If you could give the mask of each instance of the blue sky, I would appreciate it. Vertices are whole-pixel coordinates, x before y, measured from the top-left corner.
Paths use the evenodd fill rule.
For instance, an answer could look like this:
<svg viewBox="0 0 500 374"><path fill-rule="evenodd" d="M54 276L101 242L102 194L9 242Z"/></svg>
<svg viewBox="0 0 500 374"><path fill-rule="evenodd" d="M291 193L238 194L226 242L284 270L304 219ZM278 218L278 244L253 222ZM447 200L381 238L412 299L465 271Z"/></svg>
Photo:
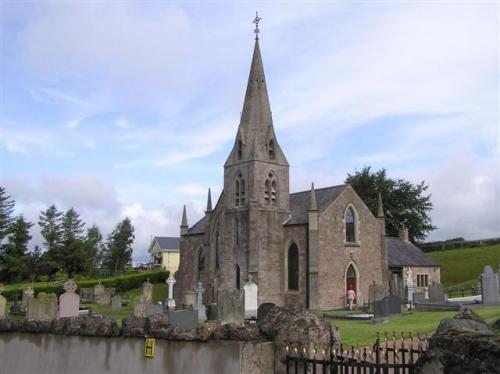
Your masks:
<svg viewBox="0 0 500 374"><path fill-rule="evenodd" d="M313 180L318 187L342 183L347 173L363 167L386 168L390 176L428 183L435 208L431 217L439 228L428 239L457 237L482 238L500 235L499 92L499 2L317 2L313 4L294 2L258 3L204 2L1 2L0 117L0 182L17 201L17 209L35 223L40 210L55 202L62 210L74 206L89 224L97 223L105 234L127 214L136 226L135 261L144 261L150 235L177 235L182 204L187 203L190 224L202 216L208 186L218 194L222 185L222 166L233 143L242 106L253 46L253 18L257 9L262 17L261 46L277 137L291 165L291 191L306 189ZM33 244L41 242L37 228L33 227Z"/></svg>

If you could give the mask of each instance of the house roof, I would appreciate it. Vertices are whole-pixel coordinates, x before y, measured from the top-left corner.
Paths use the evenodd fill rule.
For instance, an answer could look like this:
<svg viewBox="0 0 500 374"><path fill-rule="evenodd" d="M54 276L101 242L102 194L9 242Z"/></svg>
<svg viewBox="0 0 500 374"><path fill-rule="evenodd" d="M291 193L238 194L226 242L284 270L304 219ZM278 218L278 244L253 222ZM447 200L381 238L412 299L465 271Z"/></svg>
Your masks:
<svg viewBox="0 0 500 374"><path fill-rule="evenodd" d="M306 224L308 221L308 212L309 206L310 190L290 194L290 203L291 219L286 223L287 225L302 224ZM340 194L348 186L344 184L345 185L340 185L323 188L315 190L317 207L320 212L324 211Z"/></svg>
<svg viewBox="0 0 500 374"><path fill-rule="evenodd" d="M386 241L388 253L388 259L389 267L417 266L428 267L436 267L440 265L431 257L427 255L412 243L395 237L387 237Z"/></svg>
<svg viewBox="0 0 500 374"><path fill-rule="evenodd" d="M179 250L180 248L180 238L178 237L165 237L155 236L153 240L157 243L161 250Z"/></svg>
<svg viewBox="0 0 500 374"><path fill-rule="evenodd" d="M308 222L308 212L309 206L310 190L290 194L290 206L291 218L286 223L286 225L305 224ZM338 185L315 190L316 195L317 207L320 212L326 209L340 194L348 185ZM187 235L194 235L203 234L205 226L205 216L188 229Z"/></svg>

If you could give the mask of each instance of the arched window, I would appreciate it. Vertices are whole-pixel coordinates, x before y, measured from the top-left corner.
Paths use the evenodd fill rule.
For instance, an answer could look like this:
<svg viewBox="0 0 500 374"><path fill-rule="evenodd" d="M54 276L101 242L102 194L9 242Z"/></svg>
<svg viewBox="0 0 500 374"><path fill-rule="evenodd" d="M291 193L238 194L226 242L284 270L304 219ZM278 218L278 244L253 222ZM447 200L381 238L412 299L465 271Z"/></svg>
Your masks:
<svg viewBox="0 0 500 374"><path fill-rule="evenodd" d="M268 152L269 150L269 159L275 159L275 145L274 140L270 140L269 145Z"/></svg>
<svg viewBox="0 0 500 374"><path fill-rule="evenodd" d="M352 207L349 207L346 212L345 217L345 226L346 238L346 242L350 242L352 243L356 242L355 229L355 215L354 211Z"/></svg>
<svg viewBox="0 0 500 374"><path fill-rule="evenodd" d="M288 250L287 256L288 286L288 290L294 291L298 291L299 287L299 257L298 248L296 244L292 243Z"/></svg>
<svg viewBox="0 0 500 374"><path fill-rule="evenodd" d="M245 182L243 178L241 173L239 173L235 182L235 206L241 206L245 205L246 197L246 189Z"/></svg>
<svg viewBox="0 0 500 374"><path fill-rule="evenodd" d="M243 145L242 141L240 140L238 140L237 149L237 159L240 160L242 159Z"/></svg>
<svg viewBox="0 0 500 374"><path fill-rule="evenodd" d="M239 180L236 180L235 183L235 206L239 206L240 200L240 185Z"/></svg>
<svg viewBox="0 0 500 374"><path fill-rule="evenodd" d="M201 248L199 249L198 258L198 279L200 279L201 273L204 269L205 265L205 259L203 253L203 248Z"/></svg>
<svg viewBox="0 0 500 374"><path fill-rule="evenodd" d="M239 219L237 218L235 219L234 232L235 244L238 245L239 245L239 234L240 236L239 230L240 232Z"/></svg>
<svg viewBox="0 0 500 374"><path fill-rule="evenodd" d="M242 179L241 179L240 184L240 202L242 206L245 205L245 191L246 193L245 185L245 181ZM241 174L240 177L241 178Z"/></svg>
<svg viewBox="0 0 500 374"><path fill-rule="evenodd" d="M277 184L272 173L268 174L268 178L265 182L265 188L264 195L265 203L268 205L274 205L274 207L277 203Z"/></svg>
<svg viewBox="0 0 500 374"><path fill-rule="evenodd" d="M215 237L215 268L218 269L219 269L219 254L220 256L219 249L219 232L216 232Z"/></svg>
<svg viewBox="0 0 500 374"><path fill-rule="evenodd" d="M235 269L236 283L236 289L240 290L240 269L239 265L236 265Z"/></svg>

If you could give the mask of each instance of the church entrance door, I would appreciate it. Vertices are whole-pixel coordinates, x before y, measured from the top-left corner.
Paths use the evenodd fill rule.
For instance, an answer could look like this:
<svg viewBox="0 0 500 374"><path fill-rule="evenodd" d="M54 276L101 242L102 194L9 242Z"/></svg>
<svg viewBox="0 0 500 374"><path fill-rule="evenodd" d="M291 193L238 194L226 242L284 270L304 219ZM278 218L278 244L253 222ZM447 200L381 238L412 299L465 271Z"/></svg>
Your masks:
<svg viewBox="0 0 500 374"><path fill-rule="evenodd" d="M349 291L351 289L357 294L357 279L356 272L352 264L351 264L348 269L346 275L346 288L345 292ZM354 301L356 304L356 299Z"/></svg>

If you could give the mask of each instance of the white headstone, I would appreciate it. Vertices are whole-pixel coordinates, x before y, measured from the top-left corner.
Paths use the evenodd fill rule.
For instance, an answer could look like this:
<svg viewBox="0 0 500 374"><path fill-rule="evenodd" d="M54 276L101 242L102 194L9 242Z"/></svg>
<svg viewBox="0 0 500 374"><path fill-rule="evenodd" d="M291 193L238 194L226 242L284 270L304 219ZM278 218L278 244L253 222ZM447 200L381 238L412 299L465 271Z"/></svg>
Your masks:
<svg viewBox="0 0 500 374"><path fill-rule="evenodd" d="M30 287L26 288L28 289L23 290L22 297L22 305L26 306L29 298L33 298L34 296L34 292L32 288Z"/></svg>
<svg viewBox="0 0 500 374"><path fill-rule="evenodd" d="M151 304L153 300L153 284L149 282L149 277L143 285L143 294L144 302L147 304Z"/></svg>
<svg viewBox="0 0 500 374"><path fill-rule="evenodd" d="M257 318L258 300L258 287L252 280L251 275L249 275L249 279L247 283L243 286L244 292L245 317L246 318Z"/></svg>
<svg viewBox="0 0 500 374"><path fill-rule="evenodd" d="M0 283L0 319L5 318L6 314L6 307L7 301L5 297L1 295L1 294L4 290L4 286L1 284Z"/></svg>
<svg viewBox="0 0 500 374"><path fill-rule="evenodd" d="M146 308L147 304L144 298L144 296L137 296L134 300L134 307L133 311L134 317L145 317Z"/></svg>
<svg viewBox="0 0 500 374"><path fill-rule="evenodd" d="M175 285L176 281L172 273L170 273L168 278L166 281L168 288L167 308L169 310L175 310L175 300L173 297L173 286Z"/></svg>
<svg viewBox="0 0 500 374"><path fill-rule="evenodd" d="M404 274L404 285L407 290L407 301L409 302L413 300L414 285L413 280L413 274L411 268L405 268L407 269L405 273Z"/></svg>
<svg viewBox="0 0 500 374"><path fill-rule="evenodd" d="M70 279L65 283L64 288L66 292L59 297L59 318L72 317L78 317L79 315L80 296L75 293L77 286L75 282Z"/></svg>

